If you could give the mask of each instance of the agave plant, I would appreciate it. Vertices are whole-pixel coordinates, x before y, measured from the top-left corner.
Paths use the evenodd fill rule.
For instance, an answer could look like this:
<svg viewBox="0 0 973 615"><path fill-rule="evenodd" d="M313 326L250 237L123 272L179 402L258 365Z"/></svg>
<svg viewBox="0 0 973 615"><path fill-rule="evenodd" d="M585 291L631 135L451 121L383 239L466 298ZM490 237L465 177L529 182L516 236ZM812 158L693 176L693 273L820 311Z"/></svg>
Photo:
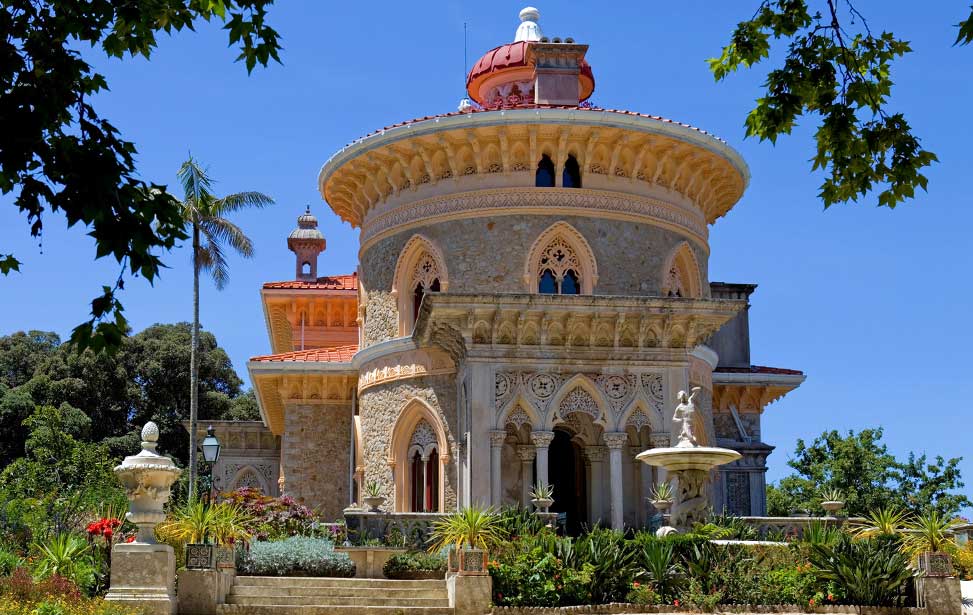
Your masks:
<svg viewBox="0 0 973 615"><path fill-rule="evenodd" d="M364 492L367 497L374 498L381 497L381 486L379 482L374 480L366 482L364 488Z"/></svg>
<svg viewBox="0 0 973 615"><path fill-rule="evenodd" d="M452 547L459 549L466 547L488 550L502 540L499 518L492 508L473 505L462 509L432 523L432 536L434 544L430 551L437 552L445 548Z"/></svg>
<svg viewBox="0 0 973 615"><path fill-rule="evenodd" d="M94 585L96 578L96 569L92 559L90 545L83 539L77 536L68 534L61 534L56 536L49 542L35 545L37 556L35 568L35 576L42 579L55 575L69 579L85 590Z"/></svg>
<svg viewBox="0 0 973 615"><path fill-rule="evenodd" d="M956 544L951 535L951 529L960 523L956 520L945 516L934 510L916 516L906 524L903 536L903 548L911 554L918 554L926 552L943 552L950 553L956 550Z"/></svg>
<svg viewBox="0 0 973 615"><path fill-rule="evenodd" d="M680 567L675 558L673 543L659 540L653 540L643 543L638 562L642 568L638 574L650 581L662 600L667 603L675 597L681 584Z"/></svg>
<svg viewBox="0 0 973 615"><path fill-rule="evenodd" d="M842 491L836 488L825 488L821 490L820 494L822 501L831 502L844 502L844 495Z"/></svg>
<svg viewBox="0 0 973 615"><path fill-rule="evenodd" d="M674 498L674 491L670 482L668 481L660 481L653 486L650 492L650 500L655 501L672 501Z"/></svg>
<svg viewBox="0 0 973 615"><path fill-rule="evenodd" d="M908 582L914 573L909 566L908 556L899 549L898 541L881 538L853 540L843 534L834 545L811 544L809 558L819 577L824 580L833 582L841 587L849 603L861 606L903 606L907 592Z"/></svg>
<svg viewBox="0 0 973 615"><path fill-rule="evenodd" d="M812 545L834 545L842 538L842 532L835 526L819 520L811 520L803 532L801 538L801 542Z"/></svg>
<svg viewBox="0 0 973 615"><path fill-rule="evenodd" d="M554 486L543 482L539 482L534 485L530 492L530 498L537 500L552 500L554 493Z"/></svg>
<svg viewBox="0 0 973 615"><path fill-rule="evenodd" d="M869 538L877 536L891 536L900 534L905 525L909 522L909 515L897 507L887 506L869 512L865 517L864 521L854 525L852 529L855 536L859 538Z"/></svg>

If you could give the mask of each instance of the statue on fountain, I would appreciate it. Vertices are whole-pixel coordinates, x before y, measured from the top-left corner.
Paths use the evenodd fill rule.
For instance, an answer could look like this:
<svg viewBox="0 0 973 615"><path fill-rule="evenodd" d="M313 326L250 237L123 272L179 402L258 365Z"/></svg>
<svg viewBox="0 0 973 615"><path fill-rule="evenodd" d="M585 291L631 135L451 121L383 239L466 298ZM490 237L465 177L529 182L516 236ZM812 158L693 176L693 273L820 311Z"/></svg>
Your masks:
<svg viewBox="0 0 973 615"><path fill-rule="evenodd" d="M696 438L700 420L695 404L695 400L701 389L700 387L692 387L690 396L684 391L679 391L678 396L679 403L673 413L673 432L676 436L675 448L682 448L697 447L703 444Z"/></svg>

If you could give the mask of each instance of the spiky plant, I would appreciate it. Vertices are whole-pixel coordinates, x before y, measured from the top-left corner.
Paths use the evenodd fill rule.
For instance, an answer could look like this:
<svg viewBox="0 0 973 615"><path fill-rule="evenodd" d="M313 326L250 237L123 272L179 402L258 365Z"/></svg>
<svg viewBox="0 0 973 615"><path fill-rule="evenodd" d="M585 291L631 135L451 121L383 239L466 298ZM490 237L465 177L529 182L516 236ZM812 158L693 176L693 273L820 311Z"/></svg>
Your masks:
<svg viewBox="0 0 973 615"><path fill-rule="evenodd" d="M471 505L432 523L432 536L434 543L430 551L435 552L451 546L460 549L467 547L488 550L502 540L502 534L498 516L492 508Z"/></svg>
<svg viewBox="0 0 973 615"><path fill-rule="evenodd" d="M941 552L952 553L958 548L951 534L951 529L960 523L956 520L945 516L934 510L930 510L914 517L906 524L903 536L903 546L905 550L915 555L925 552Z"/></svg>
<svg viewBox="0 0 973 615"><path fill-rule="evenodd" d="M892 506L887 506L869 512L865 517L864 521L856 523L852 528L853 534L859 538L869 538L877 536L887 536L898 535L909 521L909 514L896 507Z"/></svg>
<svg viewBox="0 0 973 615"><path fill-rule="evenodd" d="M193 323L191 337L191 362L189 480L189 497L193 498L197 474L197 441L198 395L199 282L200 272L210 272L217 288L222 289L228 281L228 266L225 251L227 245L245 258L253 257L253 243L238 226L226 219L226 215L249 207L262 207L273 203L273 199L263 193L250 191L231 194L223 197L217 197L213 192L213 180L192 156L182 165L177 175L183 189L182 214L186 225L191 229L193 270Z"/></svg>

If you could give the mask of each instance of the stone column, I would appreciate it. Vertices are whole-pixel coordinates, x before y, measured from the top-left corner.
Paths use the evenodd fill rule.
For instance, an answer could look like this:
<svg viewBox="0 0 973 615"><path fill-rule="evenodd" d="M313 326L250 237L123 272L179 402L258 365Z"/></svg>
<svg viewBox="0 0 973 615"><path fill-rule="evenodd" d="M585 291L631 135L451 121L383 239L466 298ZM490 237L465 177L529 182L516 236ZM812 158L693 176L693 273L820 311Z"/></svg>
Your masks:
<svg viewBox="0 0 973 615"><path fill-rule="evenodd" d="M536 447L537 477L537 482L550 485L548 459L549 447L554 438L554 431L533 431L530 438Z"/></svg>
<svg viewBox="0 0 973 615"><path fill-rule="evenodd" d="M623 432L611 432L603 434L603 438L609 450L610 479L609 483L610 491L610 516L612 529L622 530L624 525L622 460L622 450L628 440L628 435Z"/></svg>
<svg viewBox="0 0 973 615"><path fill-rule="evenodd" d="M635 457L642 451L639 446L631 445L626 448L626 459L632 464L633 506L633 512L635 519L635 527L641 527L644 523L647 515L644 507L645 503L645 495L642 488L643 482L642 478L643 468L648 468L647 464L641 462Z"/></svg>
<svg viewBox="0 0 973 615"><path fill-rule="evenodd" d="M501 471L502 449L508 433L504 430L493 430L489 432L491 445L491 452L490 456L491 466L491 504L496 507L502 506L502 488Z"/></svg>
<svg viewBox="0 0 973 615"><path fill-rule="evenodd" d="M667 432L656 432L651 435L650 440L652 448L665 448L671 446L671 435ZM655 467L656 481L658 483L669 481L668 471L661 467Z"/></svg>
<svg viewBox="0 0 973 615"><path fill-rule="evenodd" d="M533 463L536 456L536 449L534 445L530 444L524 444L517 447L517 453L521 461L521 503L526 509L530 504L530 492L533 480Z"/></svg>
<svg viewBox="0 0 973 615"><path fill-rule="evenodd" d="M607 454L607 448L603 446L594 445L585 447L584 451L590 465L590 469L591 479L589 483L589 512L592 525L599 523L604 519L603 506L603 487L604 483L603 476L603 463Z"/></svg>

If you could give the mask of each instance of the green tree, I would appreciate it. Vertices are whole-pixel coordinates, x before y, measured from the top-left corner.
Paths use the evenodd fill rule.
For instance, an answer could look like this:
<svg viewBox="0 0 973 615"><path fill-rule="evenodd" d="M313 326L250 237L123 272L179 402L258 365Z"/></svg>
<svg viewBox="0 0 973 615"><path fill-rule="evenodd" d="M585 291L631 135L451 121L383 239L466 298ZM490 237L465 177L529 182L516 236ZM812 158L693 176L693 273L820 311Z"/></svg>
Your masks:
<svg viewBox="0 0 973 615"><path fill-rule="evenodd" d="M188 418L190 376L189 372L191 328L190 323L156 324L124 339L115 355L86 351L78 354L69 344L57 344L57 335L44 332L18 333L0 338L0 364L20 364L26 367L7 382L0 382L0 469L23 454L28 431L23 422L38 405L59 406L64 403L82 410L92 421L86 440L105 444L113 458L133 453L139 446L138 432L146 421L153 420L161 427L160 450L184 463L189 437L181 423ZM200 417L204 419L254 419L260 416L252 393L241 394L242 384L229 358L212 333L202 330L199 337ZM25 351L24 339L40 337L55 340L50 344L33 345Z"/></svg>
<svg viewBox="0 0 973 615"><path fill-rule="evenodd" d="M83 412L63 403L59 408L41 405L23 422L30 432L25 445L25 455L7 466L0 475L0 521L27 539L41 541L54 534L81 530L87 513L107 501L123 501L124 497L112 471L113 461L104 445L86 442L85 438L91 427L91 421Z"/></svg>
<svg viewBox="0 0 973 615"><path fill-rule="evenodd" d="M884 430L877 428L842 434L834 430L825 432L808 444L798 439L795 454L787 463L796 473L781 479L777 485L769 485L767 494L768 512L771 516L787 515L794 511L821 512L822 490L835 488L845 496L845 514L864 515L871 511L890 506L918 513L932 508L945 515L955 514L961 507L970 506L970 500L954 491L964 487L958 466L961 459L944 460L938 456L936 464L927 464L925 456L917 457L911 453L907 463L899 462L881 441Z"/></svg>
<svg viewBox="0 0 973 615"><path fill-rule="evenodd" d="M190 157L179 170L178 177L183 189L182 216L191 229L193 268L193 323L191 343L191 351L189 451L189 499L192 499L197 470L197 449L198 391L199 376L197 354L199 331L199 274L204 271L210 273L218 289L222 289L228 281L228 265L224 252L226 244L247 259L253 256L253 242L240 228L225 218L227 214L249 207L261 207L274 203L270 196L252 191L236 193L221 198L213 194L213 181L197 161Z"/></svg>
<svg viewBox="0 0 973 615"><path fill-rule="evenodd" d="M815 135L816 147L811 169L826 172L819 192L825 207L866 197L877 191L878 205L892 207L913 196L917 188L925 189L928 181L922 170L938 160L934 153L923 149L904 115L888 109L892 85L891 70L895 60L912 51L910 44L889 32L873 33L864 17L850 0L818 0L819 10L812 9L807 0L763 0L751 18L738 23L721 55L708 61L716 81L721 81L740 68L749 68L770 57L771 39L789 43L781 65L768 73L762 94L745 120L746 135L773 142L782 134L789 134L802 116L811 115L819 120ZM958 24L957 45L973 43L973 6L969 15Z"/></svg>
<svg viewBox="0 0 973 615"><path fill-rule="evenodd" d="M88 227L95 242L95 258L111 255L120 265L119 277L93 301L91 319L75 328L71 339L82 348L116 350L127 328L118 294L127 270L152 282L162 265L158 251L169 249L185 236L180 204L162 187L138 179L135 144L123 139L115 127L96 112L93 101L109 90L107 80L83 59L79 49L98 46L111 59L139 55L148 58L156 47L158 34L193 29L197 21L222 20L231 45L237 45L248 72L279 57L278 33L265 22L272 0L154 0L146 3L123 0L6 0L0 16L0 85L0 193L14 193L14 205L26 215L32 236L41 236L45 215L62 214L70 226L79 222ZM0 275L19 270L19 260L0 249Z"/></svg>

